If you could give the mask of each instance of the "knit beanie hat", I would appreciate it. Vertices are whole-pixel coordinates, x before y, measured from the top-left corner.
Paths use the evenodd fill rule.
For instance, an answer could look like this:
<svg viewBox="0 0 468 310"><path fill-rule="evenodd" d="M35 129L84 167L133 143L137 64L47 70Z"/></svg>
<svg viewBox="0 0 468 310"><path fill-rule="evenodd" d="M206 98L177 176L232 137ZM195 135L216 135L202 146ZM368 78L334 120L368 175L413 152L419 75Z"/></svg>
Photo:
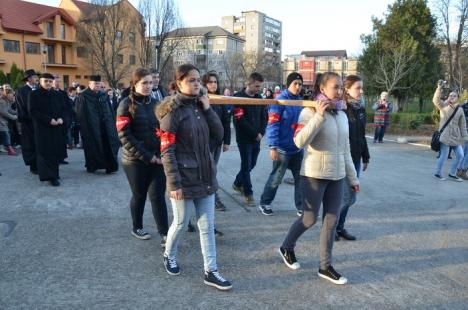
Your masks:
<svg viewBox="0 0 468 310"><path fill-rule="evenodd" d="M301 82L303 82L303 78L300 74L296 72L291 72L287 77L286 87L289 88L290 84L294 81L297 80L301 80Z"/></svg>

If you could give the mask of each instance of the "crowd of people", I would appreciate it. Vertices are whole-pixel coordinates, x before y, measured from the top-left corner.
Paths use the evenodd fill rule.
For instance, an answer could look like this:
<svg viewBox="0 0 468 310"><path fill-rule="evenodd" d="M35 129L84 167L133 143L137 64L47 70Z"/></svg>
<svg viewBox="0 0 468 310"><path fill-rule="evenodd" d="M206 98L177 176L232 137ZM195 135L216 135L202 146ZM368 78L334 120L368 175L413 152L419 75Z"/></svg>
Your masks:
<svg viewBox="0 0 468 310"><path fill-rule="evenodd" d="M99 76L91 76L87 87L73 83L67 90L62 90L59 76L46 73L39 75L33 70L25 70L24 85L15 92L5 85L0 88L0 138L7 155L16 156L15 144L20 144L24 164L42 181L48 181L53 186L60 186L59 166L67 163L67 149L83 148L86 172L91 173L101 170L110 175L119 169L118 150L122 148L120 161L131 191L130 210L132 221L131 235L141 240L153 238L143 227L144 207L148 196L164 253L163 260L165 270L171 275L179 275L182 271L177 261L178 247L185 231L195 230L191 223L191 213L194 208L203 257L204 283L222 290L230 290L233 284L220 273L217 263L216 236L223 235L215 228L214 211L226 211L226 205L218 195L217 166L223 152L230 150L232 121L240 157L240 168L232 184L232 189L242 195L247 205L258 206L261 213L267 216L274 215L272 204L286 171L291 170L294 181L294 202L298 216L291 225L278 251L286 266L295 270L301 268L294 251L302 234L317 222L322 207L322 225L319 242L320 260L318 276L337 284L347 284L347 279L334 269L332 261L333 243L341 239L355 241L355 236L344 228L349 209L355 202L360 189L359 174L368 169L370 158L366 137L366 113L363 95L363 80L352 74L344 78L331 71L318 76L313 91L304 93L302 76L296 72L289 74L284 88L262 89L263 76L255 71L248 77L244 88L232 94L235 98L294 100L313 98L316 102L315 109L298 106L246 104L210 105L209 94L221 94L219 76L213 71L202 76L195 66L186 64L177 68L167 91L161 86L158 71L141 68L133 72L129 88L116 92L105 88ZM447 100L441 100L439 85L434 96L434 103L441 112L441 155L437 162L435 177L443 181L441 170L450 148L454 148L456 156L448 176L455 181L465 180L468 167L467 102L459 109L457 93L451 93ZM251 174L256 165L262 141L266 137L272 169L263 188L259 204L254 199ZM374 106L375 143L382 143L393 107L384 91ZM168 194L174 220L169 222L166 200ZM224 89L223 95L230 96L232 90Z"/></svg>

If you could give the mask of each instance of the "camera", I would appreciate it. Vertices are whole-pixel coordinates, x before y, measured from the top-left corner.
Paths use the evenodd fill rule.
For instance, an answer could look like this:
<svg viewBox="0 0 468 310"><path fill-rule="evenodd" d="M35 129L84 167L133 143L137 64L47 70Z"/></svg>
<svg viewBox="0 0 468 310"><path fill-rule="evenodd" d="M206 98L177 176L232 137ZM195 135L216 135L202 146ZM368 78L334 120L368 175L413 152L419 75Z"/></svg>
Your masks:
<svg viewBox="0 0 468 310"><path fill-rule="evenodd" d="M440 96L441 100L446 100L448 97L451 91L450 85L448 81L443 80L439 80L438 82L438 86L440 86L441 90L441 94Z"/></svg>

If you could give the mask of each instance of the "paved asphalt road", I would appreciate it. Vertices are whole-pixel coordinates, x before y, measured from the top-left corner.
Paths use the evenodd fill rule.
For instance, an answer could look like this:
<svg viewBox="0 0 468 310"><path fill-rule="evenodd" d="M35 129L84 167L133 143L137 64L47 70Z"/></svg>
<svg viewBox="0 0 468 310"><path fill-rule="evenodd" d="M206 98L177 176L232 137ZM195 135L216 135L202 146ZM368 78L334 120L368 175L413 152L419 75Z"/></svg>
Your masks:
<svg viewBox="0 0 468 310"><path fill-rule="evenodd" d="M203 284L202 261L197 233L187 233L180 247L178 259L183 273L177 277L169 276L162 266L162 251L157 237L149 241L138 241L130 235L131 223L129 209L130 190L123 172L112 175L85 173L82 150L69 151L70 165L60 167L63 186L56 188L41 183L27 171L19 157L0 156L0 249L0 309L293 309L468 309L468 182L437 181L432 176L435 154L425 147L389 143L370 145L371 163L368 171L362 174L358 202L349 212L347 229L358 237L358 241L334 243L334 267L349 279L349 284L344 286L333 285L317 277L319 223L304 234L297 244L296 252L303 269L294 272L284 266L277 252L289 226L296 217L293 205L293 185L283 184L273 205L275 216L263 216L257 208L243 206L241 197L231 191L231 185L240 163L236 145L222 155L218 174L221 196L229 210L225 212L216 212L216 226L225 233L217 242L219 267L223 274L234 282L234 289L229 292L220 292ZM272 165L266 147L262 147L258 165L253 172L254 193L257 202ZM145 226L152 235L157 234L149 206L145 215Z"/></svg>

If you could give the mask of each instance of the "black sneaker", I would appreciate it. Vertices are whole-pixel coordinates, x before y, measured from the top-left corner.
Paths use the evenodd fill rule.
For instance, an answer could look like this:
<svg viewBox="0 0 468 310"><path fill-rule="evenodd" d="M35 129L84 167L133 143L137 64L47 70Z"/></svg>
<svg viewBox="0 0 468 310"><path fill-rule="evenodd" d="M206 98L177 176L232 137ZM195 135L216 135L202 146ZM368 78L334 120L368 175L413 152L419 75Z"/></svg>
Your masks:
<svg viewBox="0 0 468 310"><path fill-rule="evenodd" d="M350 234L345 230L347 229L344 229L340 231L336 231L336 235L346 240L352 241L356 240L356 237Z"/></svg>
<svg viewBox="0 0 468 310"><path fill-rule="evenodd" d="M191 222L189 221L188 227L187 231L190 232L194 232L196 231L195 228Z"/></svg>
<svg viewBox="0 0 468 310"><path fill-rule="evenodd" d="M240 194L243 194L243 190L242 186L238 186L234 184L232 184L232 187L234 191Z"/></svg>
<svg viewBox="0 0 468 310"><path fill-rule="evenodd" d="M283 260L287 267L292 268L290 269L296 270L300 268L300 264L297 261L294 251L292 251L286 250L281 247L279 248L279 252Z"/></svg>
<svg viewBox="0 0 468 310"><path fill-rule="evenodd" d="M64 160L62 161L58 164L63 165L67 165L70 163Z"/></svg>
<svg viewBox="0 0 468 310"><path fill-rule="evenodd" d="M215 203L215 209L219 211L226 211L226 207L220 200L216 200Z"/></svg>
<svg viewBox="0 0 468 310"><path fill-rule="evenodd" d="M132 235L138 239L143 240L147 240L151 239L151 235L146 232L143 228L139 229L133 229L131 232Z"/></svg>
<svg viewBox="0 0 468 310"><path fill-rule="evenodd" d="M259 208L261 210L262 214L270 216L274 215L274 214L272 210L270 205L260 205Z"/></svg>
<svg viewBox="0 0 468 310"><path fill-rule="evenodd" d="M168 258L165 254L163 260L165 268L168 274L173 275L178 275L180 274L180 270L178 265L175 259Z"/></svg>
<svg viewBox="0 0 468 310"><path fill-rule="evenodd" d="M60 186L60 182L56 179L52 180L51 179L50 184L55 187L56 187Z"/></svg>
<svg viewBox="0 0 468 310"><path fill-rule="evenodd" d="M443 177L439 174L434 174L434 177L439 180L441 181L445 181L447 179Z"/></svg>
<svg viewBox="0 0 468 310"><path fill-rule="evenodd" d="M457 182L463 182L463 179L455 175L453 175L449 173L448 175L449 179Z"/></svg>
<svg viewBox="0 0 468 310"><path fill-rule="evenodd" d="M160 244L161 248L165 248L167 239L167 236L165 235L161 235L161 239Z"/></svg>
<svg viewBox="0 0 468 310"><path fill-rule="evenodd" d="M220 231L215 228L214 227L214 231L215 237L222 237L224 234Z"/></svg>
<svg viewBox="0 0 468 310"><path fill-rule="evenodd" d="M347 283L347 279L339 274L340 273L336 272L332 266L330 266L325 270L319 269L318 274L318 276L325 279L330 281L335 284L342 285Z"/></svg>
<svg viewBox="0 0 468 310"><path fill-rule="evenodd" d="M204 283L207 285L212 286L220 290L229 290L233 287L232 286L231 282L223 278L219 272L217 271L208 271L210 272L205 272Z"/></svg>

